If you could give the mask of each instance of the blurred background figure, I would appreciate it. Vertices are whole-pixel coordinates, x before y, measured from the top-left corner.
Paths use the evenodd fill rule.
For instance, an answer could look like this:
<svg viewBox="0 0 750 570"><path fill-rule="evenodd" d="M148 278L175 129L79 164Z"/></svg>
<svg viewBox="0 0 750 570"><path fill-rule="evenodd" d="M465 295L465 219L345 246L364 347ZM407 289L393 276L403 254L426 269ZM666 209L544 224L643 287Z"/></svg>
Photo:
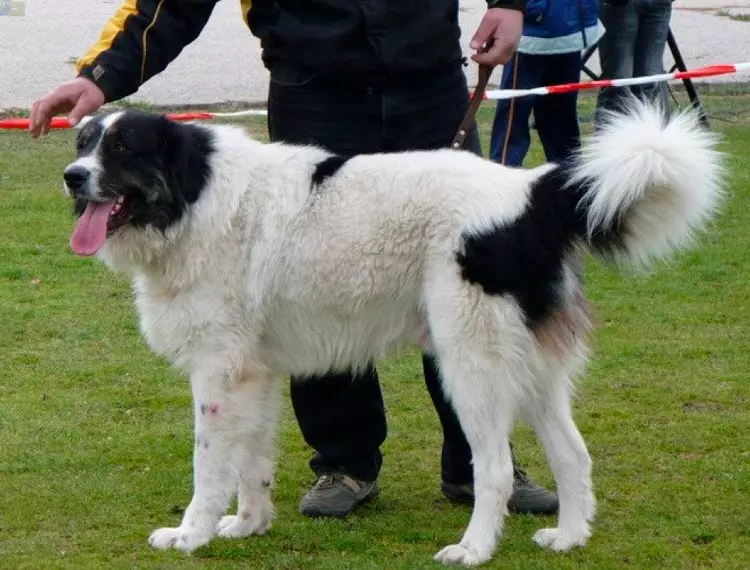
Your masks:
<svg viewBox="0 0 750 570"><path fill-rule="evenodd" d="M522 35L517 52L508 64L504 66L500 89L522 89L579 81L581 76L582 50L597 43L603 32L599 17L599 0L531 0L527 2ZM578 146L580 138L577 109L577 92L543 96L530 96L498 101L490 141L490 159L511 166L521 166L530 146L529 118L533 110L535 124L548 161L559 162Z"/></svg>
<svg viewBox="0 0 750 570"><path fill-rule="evenodd" d="M663 61L670 25L673 0L601 0L601 19L606 31L598 46L602 75L602 79L618 79L665 73ZM639 86L606 88L599 92L597 103L597 121L603 109L617 110L621 98L632 93L640 97L646 97L659 100L667 113L669 107L667 83L662 82Z"/></svg>

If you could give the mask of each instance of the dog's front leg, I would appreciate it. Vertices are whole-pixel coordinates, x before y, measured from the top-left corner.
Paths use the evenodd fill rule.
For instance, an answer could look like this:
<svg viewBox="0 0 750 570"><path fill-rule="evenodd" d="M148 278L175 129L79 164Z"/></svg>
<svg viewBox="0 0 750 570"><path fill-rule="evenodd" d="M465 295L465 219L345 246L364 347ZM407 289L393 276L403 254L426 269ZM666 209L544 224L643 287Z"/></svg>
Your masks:
<svg viewBox="0 0 750 570"><path fill-rule="evenodd" d="M275 440L281 403L280 379L270 379L269 382L258 382L256 387L257 397L253 397L252 408L248 408L248 412L252 412L255 428L248 438L242 443L244 447L238 453L241 461L238 482L238 507L236 515L226 515L220 521L217 527L217 534L222 537L233 538L264 534L271 526L274 515L271 491L274 479Z"/></svg>
<svg viewBox="0 0 750 570"><path fill-rule="evenodd" d="M192 500L179 527L158 529L151 534L148 544L159 549L175 548L186 552L190 552L209 542L214 535L218 522L227 509L240 479L241 470L247 466L248 441L258 437L258 418L254 417L258 407L259 385L266 388L259 393L267 392L269 379L263 375L201 373L193 375L192 382L194 401L195 430L194 467L194 492Z"/></svg>

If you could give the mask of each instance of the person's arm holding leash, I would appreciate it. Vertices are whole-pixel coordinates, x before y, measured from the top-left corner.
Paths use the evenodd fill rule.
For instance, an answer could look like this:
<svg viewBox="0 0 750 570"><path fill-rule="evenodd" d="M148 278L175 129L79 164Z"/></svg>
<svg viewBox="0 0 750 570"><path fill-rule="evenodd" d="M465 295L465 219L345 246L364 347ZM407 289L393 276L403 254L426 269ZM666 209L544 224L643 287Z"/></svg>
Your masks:
<svg viewBox="0 0 750 570"><path fill-rule="evenodd" d="M56 114L67 113L71 124L76 124L85 116L98 110L104 103L119 100L135 92L146 81L166 68L186 46L196 39L208 21L217 0L180 1L176 0L126 0L105 26L98 40L76 64L78 75L73 80L63 83L50 93L33 103L30 120L30 135L35 138L49 131L51 118Z"/></svg>

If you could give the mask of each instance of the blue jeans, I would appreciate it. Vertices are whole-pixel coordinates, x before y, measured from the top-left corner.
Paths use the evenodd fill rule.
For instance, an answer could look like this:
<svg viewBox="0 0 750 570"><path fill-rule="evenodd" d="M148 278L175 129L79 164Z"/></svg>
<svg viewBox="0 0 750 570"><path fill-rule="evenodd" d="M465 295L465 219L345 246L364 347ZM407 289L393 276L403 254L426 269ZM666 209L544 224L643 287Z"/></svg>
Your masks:
<svg viewBox="0 0 750 570"><path fill-rule="evenodd" d="M602 0L600 17L606 31L598 46L603 79L629 78L664 73L663 59L670 24L672 8L672 0ZM668 105L668 94L666 82L638 86L602 89L598 95L597 110L604 109L616 110L621 99L630 92L640 97L646 97L658 100L667 111Z"/></svg>
<svg viewBox="0 0 750 570"><path fill-rule="evenodd" d="M580 135L577 112L577 92L542 96L530 96L498 101L490 141L490 159L509 166L521 166L530 146L529 116L533 110L537 129L547 161L561 163L579 145ZM517 52L512 60L504 66L501 84L501 89L523 89L578 81L581 73L581 52L547 55L536 55Z"/></svg>

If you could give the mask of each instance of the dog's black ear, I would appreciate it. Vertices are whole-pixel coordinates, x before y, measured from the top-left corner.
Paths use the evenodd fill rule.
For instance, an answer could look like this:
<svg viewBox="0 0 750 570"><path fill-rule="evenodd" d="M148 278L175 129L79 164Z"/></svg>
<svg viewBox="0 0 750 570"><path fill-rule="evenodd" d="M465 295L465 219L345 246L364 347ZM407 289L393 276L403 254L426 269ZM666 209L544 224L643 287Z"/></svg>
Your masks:
<svg viewBox="0 0 750 570"><path fill-rule="evenodd" d="M159 119L158 130L160 142L161 157L170 191L174 197L180 194L183 183L184 166L185 162L182 138L182 134L177 123L171 120L165 115L160 115Z"/></svg>
<svg viewBox="0 0 750 570"><path fill-rule="evenodd" d="M210 173L209 158L213 150L210 132L206 129L197 124L178 123L163 115L161 128L162 140L162 158L165 168L170 189L175 196L180 195L188 204L196 201L201 191L206 184Z"/></svg>

